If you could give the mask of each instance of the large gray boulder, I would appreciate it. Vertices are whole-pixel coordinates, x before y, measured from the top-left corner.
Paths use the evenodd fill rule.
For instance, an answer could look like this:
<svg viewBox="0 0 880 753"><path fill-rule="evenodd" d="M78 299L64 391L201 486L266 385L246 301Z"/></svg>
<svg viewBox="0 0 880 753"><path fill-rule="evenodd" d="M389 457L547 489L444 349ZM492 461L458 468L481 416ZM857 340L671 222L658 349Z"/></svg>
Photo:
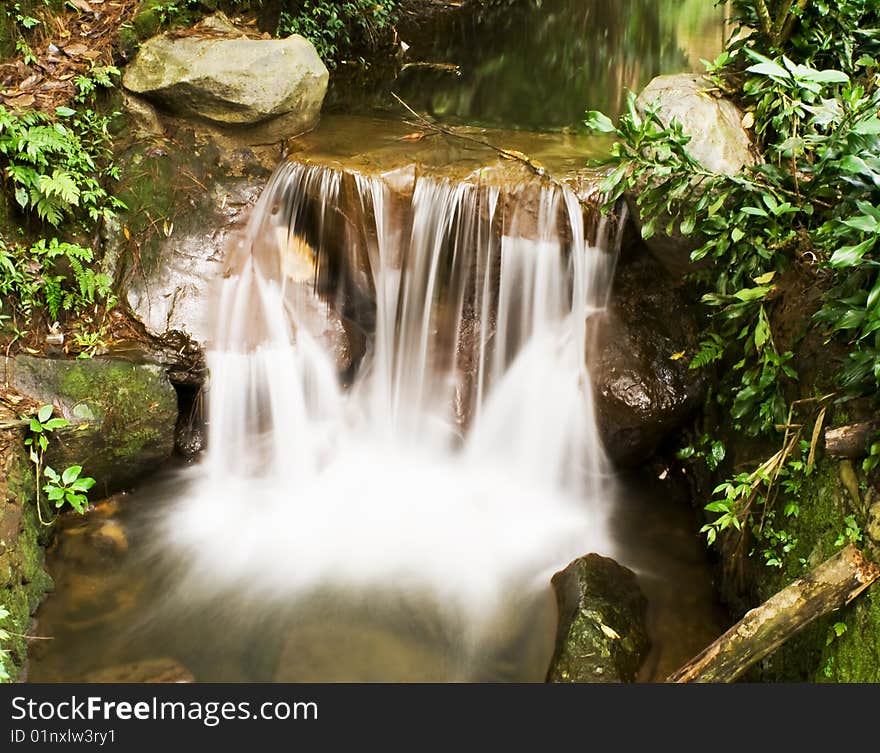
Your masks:
<svg viewBox="0 0 880 753"><path fill-rule="evenodd" d="M248 38L219 15L195 27L194 34L182 36L166 33L152 38L143 44L134 60L125 70L123 84L127 90L158 102L177 114L199 118L224 126L243 126L263 123L271 119L282 119L286 135L291 136L310 130L317 122L328 84L329 73L311 42L298 35L278 40Z"/></svg>
<svg viewBox="0 0 880 753"><path fill-rule="evenodd" d="M617 683L634 681L649 644L646 623L647 600L640 590L633 572L610 559L596 554L591 554L576 560L551 579L556 596L559 616L556 647L547 677L550 683Z"/></svg>
<svg viewBox="0 0 880 753"><path fill-rule="evenodd" d="M744 169L758 163L759 159L748 132L743 126L744 114L729 100L717 97L711 92L716 88L710 80L700 75L686 73L655 77L637 98L637 106L643 114L648 108L655 110L660 120L667 126L674 120L681 124L683 131L692 138L686 148L691 155L710 171L727 175L736 175ZM688 270L690 253L700 245L699 237L694 235L686 237L676 231L671 234L660 231L647 241L648 246L669 271L679 275ZM629 204L638 223L639 215L634 197L630 196ZM658 228L666 227L667 222L658 222Z"/></svg>
<svg viewBox="0 0 880 753"><path fill-rule="evenodd" d="M609 456L619 465L635 465L650 456L664 437L680 427L701 404L705 394L706 382L703 372L688 367L698 348L699 332L695 319L670 278L652 256L644 254L618 269L608 310L591 321L595 340L591 349L591 366L599 430Z"/></svg>

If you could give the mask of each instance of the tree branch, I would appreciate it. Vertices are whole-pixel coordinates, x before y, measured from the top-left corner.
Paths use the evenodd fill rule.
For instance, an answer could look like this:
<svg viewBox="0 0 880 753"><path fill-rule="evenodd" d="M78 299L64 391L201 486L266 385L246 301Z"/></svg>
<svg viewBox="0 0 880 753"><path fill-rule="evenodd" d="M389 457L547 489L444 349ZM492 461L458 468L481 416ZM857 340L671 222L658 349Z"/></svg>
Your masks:
<svg viewBox="0 0 880 753"><path fill-rule="evenodd" d="M774 24L771 15L767 6L765 0L754 0L755 8L761 23L762 29L766 36L773 42L774 38Z"/></svg>
<svg viewBox="0 0 880 753"><path fill-rule="evenodd" d="M850 544L839 552L744 616L742 620L690 661L666 679L670 682L682 683L695 682L733 682L741 676L753 665L773 652L787 640L813 621L848 604L874 582L880 575L880 568L864 556L854 545Z"/></svg>

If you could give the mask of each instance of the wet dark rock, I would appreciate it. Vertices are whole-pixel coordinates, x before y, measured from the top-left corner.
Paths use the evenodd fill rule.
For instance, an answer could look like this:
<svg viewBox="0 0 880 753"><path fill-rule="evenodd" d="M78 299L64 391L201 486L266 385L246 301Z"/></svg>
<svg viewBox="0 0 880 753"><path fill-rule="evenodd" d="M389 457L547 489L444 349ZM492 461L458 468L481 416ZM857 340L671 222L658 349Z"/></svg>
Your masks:
<svg viewBox="0 0 880 753"><path fill-rule="evenodd" d="M185 667L175 660L170 658L145 659L144 660L105 668L88 674L83 678L83 682L92 683L191 683L195 681L194 675Z"/></svg>
<svg viewBox="0 0 880 753"><path fill-rule="evenodd" d="M702 402L706 386L703 372L688 367L698 347L698 328L688 306L660 265L649 256L644 256L618 269L608 311L592 322L595 341L591 371L594 384L598 424L609 456L619 464L635 464L650 456L662 439L680 426Z"/></svg>
<svg viewBox="0 0 880 753"><path fill-rule="evenodd" d="M71 426L56 431L45 461L59 472L71 464L83 465L84 474L95 478L98 483L96 490L106 491L126 488L144 474L155 471L157 467L170 458L174 447L174 431L178 412L177 395L163 368L154 364L135 364L125 361L105 359L49 359L22 355L5 359L6 377L15 389L44 403L52 403Z"/></svg>
<svg viewBox="0 0 880 753"><path fill-rule="evenodd" d="M608 558L591 554L576 560L551 579L556 594L559 616L556 647L547 677L549 683L614 683L634 681L649 644L646 625L647 601L638 586L634 573Z"/></svg>

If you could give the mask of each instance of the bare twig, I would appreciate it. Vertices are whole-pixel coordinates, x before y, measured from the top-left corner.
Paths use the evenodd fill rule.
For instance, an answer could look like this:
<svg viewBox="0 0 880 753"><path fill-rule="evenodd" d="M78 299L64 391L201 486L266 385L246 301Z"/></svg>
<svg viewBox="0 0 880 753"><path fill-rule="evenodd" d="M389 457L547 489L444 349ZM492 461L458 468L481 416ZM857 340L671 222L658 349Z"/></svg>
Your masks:
<svg viewBox="0 0 880 753"><path fill-rule="evenodd" d="M461 133L441 125L430 120L416 111L395 93L392 91L392 96L412 115L417 119L419 125L425 128L451 137L475 143L495 151L507 159L518 161L525 165L536 174L545 178L547 174L543 167L534 163L528 156L518 152L505 149L497 146L488 141L466 134Z"/></svg>

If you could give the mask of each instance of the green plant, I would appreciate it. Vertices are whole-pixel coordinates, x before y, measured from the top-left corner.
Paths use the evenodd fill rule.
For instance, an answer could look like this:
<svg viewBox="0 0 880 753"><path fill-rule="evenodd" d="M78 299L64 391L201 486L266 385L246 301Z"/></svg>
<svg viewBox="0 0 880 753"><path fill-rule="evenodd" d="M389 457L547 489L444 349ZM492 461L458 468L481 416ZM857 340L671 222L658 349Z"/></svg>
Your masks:
<svg viewBox="0 0 880 753"><path fill-rule="evenodd" d="M865 473L872 471L880 465L880 431L877 431L868 442L867 455L863 461L862 466Z"/></svg>
<svg viewBox="0 0 880 753"><path fill-rule="evenodd" d="M829 628L826 640L826 645L829 645L842 636L847 632L847 625L843 622L836 622Z"/></svg>
<svg viewBox="0 0 880 753"><path fill-rule="evenodd" d="M708 434L702 434L694 444L683 447L677 451L676 456L678 460L687 460L693 458L703 458L707 467L710 471L715 471L726 457L726 449L724 444L721 440L714 439Z"/></svg>
<svg viewBox="0 0 880 753"><path fill-rule="evenodd" d="M41 21L37 18L24 11L20 2L15 2L12 7L12 16L17 26L25 30L29 30L41 24Z"/></svg>
<svg viewBox="0 0 880 753"><path fill-rule="evenodd" d="M46 467L43 472L48 481L43 487L49 501L54 502L56 508L60 508L66 503L82 515L85 511L88 504L87 492L94 486L95 482L94 478L81 476L83 466L75 465L67 468L60 475L50 467Z"/></svg>
<svg viewBox="0 0 880 753"><path fill-rule="evenodd" d="M5 682L9 682L10 678L8 663L10 659L9 652L3 645L10 638L10 634L2 626L9 616L9 612L4 605L0 605L0 683Z"/></svg>
<svg viewBox="0 0 880 753"><path fill-rule="evenodd" d="M114 79L119 77L121 73L119 69L113 65L97 66L93 65L87 74L80 74L75 77L76 93L74 100L79 103L84 103L90 99L101 89L114 88Z"/></svg>
<svg viewBox="0 0 880 753"><path fill-rule="evenodd" d="M35 309L45 309L52 320L56 320L62 311L78 314L99 301L110 307L116 302L111 289L112 279L107 275L96 271L90 266L94 259L94 252L89 248L53 238L49 240L41 239L30 246L8 245L0 238L0 295L15 302L17 310L31 318Z"/></svg>
<svg viewBox="0 0 880 753"><path fill-rule="evenodd" d="M38 59L30 46L24 38L19 36L15 41L15 50L21 55L25 65L33 65L37 63Z"/></svg>
<svg viewBox="0 0 880 753"><path fill-rule="evenodd" d="M665 123L653 106L638 106L633 95L616 127L603 113L587 113L588 128L617 135L603 186L611 208L625 192L637 199L643 236L677 231L695 239L693 283L703 289L703 308L708 324L691 368L721 367L715 398L727 409L735 428L781 442L781 449L753 471L740 473L716 487L717 497L705 508L717 517L704 528L711 543L722 530L747 531L774 544L764 550L768 564L778 564L777 552L790 543L786 533L773 529L774 501L780 488L790 497L782 514L797 516L800 479L811 469L816 437L810 442L809 461L797 455L802 430L792 427L792 397L799 389L791 350L801 334L786 334L783 348L775 317L783 283L793 268L819 292L810 327L849 350L836 372L842 397L880 394L880 167L880 8L874 0L844 0L833 5L821 0L733 0L735 18L747 33L736 35L723 54L706 68L715 89L735 98L746 113L744 125L751 129L764 161L735 175L714 174L689 154L690 138L678 122ZM852 540L855 530L848 527L842 540ZM872 452L865 467L877 464Z"/></svg>
<svg viewBox="0 0 880 753"><path fill-rule="evenodd" d="M854 515L849 515L844 518L844 531L839 535L835 541L835 546L843 546L849 543L858 543L862 541L862 532L860 527L856 521Z"/></svg>
<svg viewBox="0 0 880 753"><path fill-rule="evenodd" d="M391 27L396 19L396 5L394 0L386 0L380 3L375 0L348 0L344 2L332 2L328 0L305 0L298 11L285 11L281 13L276 35L282 37L299 33L314 44L319 56L332 68L346 55L351 55L357 46L373 48L378 45L382 32Z"/></svg>
<svg viewBox="0 0 880 753"><path fill-rule="evenodd" d="M4 175L10 183L15 201L22 210L34 212L42 220L57 228L65 217L87 218L93 222L113 216L116 210L124 207L123 203L108 193L101 182L118 178L118 169L113 163L108 129L110 118L88 109L75 110L63 107L57 109L55 121L43 113L36 111L13 113L0 106L0 164L4 164Z"/></svg>
<svg viewBox="0 0 880 753"><path fill-rule="evenodd" d="M25 440L25 444L29 451L29 457L35 468L35 485L37 512L41 524L46 525L50 524L43 518L40 490L45 491L50 502L54 502L57 509L67 503L82 515L85 511L88 503L87 492L95 485L95 479L81 476L82 467L78 465L68 467L60 475L50 467L44 465L44 456L49 444L49 437L55 430L69 426L69 422L61 417L53 418L54 406L44 404L28 422L29 435ZM48 479L41 488L41 477Z"/></svg>
<svg viewBox="0 0 880 753"><path fill-rule="evenodd" d="M76 358L85 359L91 358L107 347L106 338L107 334L102 326L96 331L82 331L74 333L73 340L76 345L80 350Z"/></svg>
<svg viewBox="0 0 880 753"><path fill-rule="evenodd" d="M811 440L803 439L805 425L793 423L794 408L807 404L826 401L830 395L816 400L801 400L789 407L782 448L751 471L737 473L714 488L712 501L704 508L717 516L702 527L701 532L706 534L710 546L722 532L732 530L739 534L737 551L744 552L747 531L757 543L763 544L762 554L767 565L779 567L782 563L781 557L796 547L797 539L783 529L774 526L780 499L783 519L796 518L800 514L799 497L802 484L814 471L818 444L823 428L827 408L823 406L819 409L812 427Z"/></svg>

